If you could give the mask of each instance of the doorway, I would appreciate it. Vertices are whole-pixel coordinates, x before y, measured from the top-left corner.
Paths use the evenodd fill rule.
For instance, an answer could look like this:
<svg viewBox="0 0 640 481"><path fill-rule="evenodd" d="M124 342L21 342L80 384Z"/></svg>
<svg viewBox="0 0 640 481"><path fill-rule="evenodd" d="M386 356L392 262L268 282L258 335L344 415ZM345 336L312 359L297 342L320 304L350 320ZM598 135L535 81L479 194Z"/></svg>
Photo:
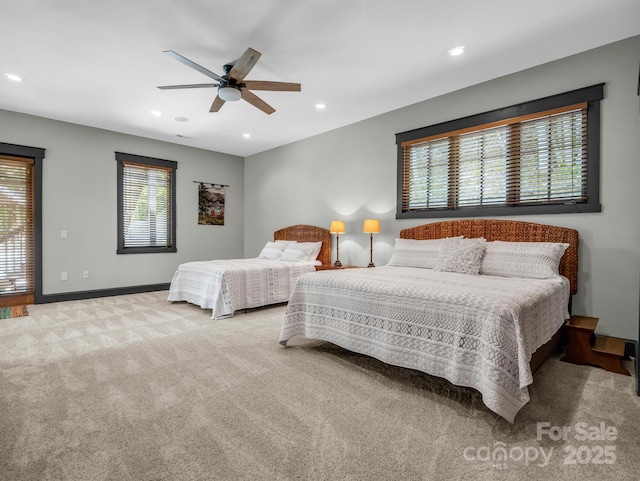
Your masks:
<svg viewBox="0 0 640 481"><path fill-rule="evenodd" d="M34 303L34 243L34 165L36 161L32 158L4 155L0 155L0 307L6 307Z"/></svg>

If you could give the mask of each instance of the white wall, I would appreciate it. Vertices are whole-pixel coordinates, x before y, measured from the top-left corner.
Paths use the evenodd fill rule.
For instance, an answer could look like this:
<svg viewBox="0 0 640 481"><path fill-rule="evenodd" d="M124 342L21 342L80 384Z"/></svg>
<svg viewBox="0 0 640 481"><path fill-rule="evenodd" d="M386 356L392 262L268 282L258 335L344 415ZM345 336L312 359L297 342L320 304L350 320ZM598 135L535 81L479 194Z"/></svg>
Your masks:
<svg viewBox="0 0 640 481"><path fill-rule="evenodd" d="M58 121L0 110L0 142L37 147L46 149L43 164L43 295L170 282L177 266L185 261L219 258L243 257L244 208L244 158L176 145ZM116 166L115 151L177 161L177 253L117 255ZM197 198L198 186L194 181L228 184L224 226L202 226L197 224ZM69 281L60 281L62 271L68 272ZM60 230L68 230L68 239L61 239ZM90 271L90 279L83 279L82 272Z"/></svg>
<svg viewBox="0 0 640 481"><path fill-rule="evenodd" d="M430 220L396 220L396 155L395 134L401 132L605 82L605 97L602 104L601 189L602 213L519 216L513 219L570 227L579 230L581 243L580 254L579 292L574 298L573 313L600 317L598 332L628 339L636 339L638 330L640 259L640 129L639 99L637 94L640 47L640 36L629 39L468 88L257 155L245 158L245 256L255 256L275 229L297 223L312 224L328 228L332 219L345 219L347 232L340 237L340 258L343 263L366 266L369 260L369 237L362 233L362 220L371 216L380 219L382 232L374 237L374 263L381 266L389 260L394 239L402 228L425 223Z"/></svg>

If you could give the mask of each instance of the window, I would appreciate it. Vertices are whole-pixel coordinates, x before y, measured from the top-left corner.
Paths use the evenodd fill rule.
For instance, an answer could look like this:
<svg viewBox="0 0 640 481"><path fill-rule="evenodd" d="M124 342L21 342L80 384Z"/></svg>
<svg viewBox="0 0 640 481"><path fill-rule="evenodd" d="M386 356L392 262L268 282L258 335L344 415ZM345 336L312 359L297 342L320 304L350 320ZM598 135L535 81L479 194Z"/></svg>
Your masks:
<svg viewBox="0 0 640 481"><path fill-rule="evenodd" d="M34 159L0 155L0 295L4 298L28 295L33 296L34 292L34 165Z"/></svg>
<svg viewBox="0 0 640 481"><path fill-rule="evenodd" d="M398 197L397 218L448 217L584 212L599 212L599 102L603 97L603 84L582 89L396 135L398 150Z"/></svg>
<svg viewBox="0 0 640 481"><path fill-rule="evenodd" d="M0 143L0 155L4 156L5 160L18 160L23 166L28 165L25 175L25 207L27 211L24 218L26 222L25 228L24 245L15 247L24 254L24 264L22 268L25 275L24 280L15 280L16 287L20 286L17 293L12 294L6 291L0 298L0 303L2 307L43 302L42 287L42 186L43 162L46 149L5 143ZM0 184L4 195L21 183L13 174L0 180ZM9 248L6 244L2 247L8 259L3 261L5 273L20 266L8 260L13 254L8 254L15 248ZM7 196L16 200L15 192ZM27 287L24 293L22 288L23 283ZM18 179L22 178L22 174L18 174ZM3 232L3 238L8 232ZM18 260L18 255L13 258ZM10 210L15 208L11 205Z"/></svg>
<svg viewBox="0 0 640 481"><path fill-rule="evenodd" d="M176 252L176 239L175 179L177 162L163 160L116 152L118 188L118 254L164 252Z"/></svg>

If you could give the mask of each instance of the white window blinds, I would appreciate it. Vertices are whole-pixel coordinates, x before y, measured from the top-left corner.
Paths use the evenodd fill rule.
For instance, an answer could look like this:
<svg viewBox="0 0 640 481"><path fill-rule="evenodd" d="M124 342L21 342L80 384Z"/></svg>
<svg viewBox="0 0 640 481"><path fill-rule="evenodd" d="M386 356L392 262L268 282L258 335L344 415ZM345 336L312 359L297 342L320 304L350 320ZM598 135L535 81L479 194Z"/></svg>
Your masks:
<svg viewBox="0 0 640 481"><path fill-rule="evenodd" d="M175 205L175 172L177 168L177 162L120 153L115 153L118 164L118 254L133 253L176 252Z"/></svg>
<svg viewBox="0 0 640 481"><path fill-rule="evenodd" d="M168 228L171 224L171 212L170 208L171 198L171 178L169 169L125 163L123 167L123 185L124 247L166 247L172 244L171 232Z"/></svg>

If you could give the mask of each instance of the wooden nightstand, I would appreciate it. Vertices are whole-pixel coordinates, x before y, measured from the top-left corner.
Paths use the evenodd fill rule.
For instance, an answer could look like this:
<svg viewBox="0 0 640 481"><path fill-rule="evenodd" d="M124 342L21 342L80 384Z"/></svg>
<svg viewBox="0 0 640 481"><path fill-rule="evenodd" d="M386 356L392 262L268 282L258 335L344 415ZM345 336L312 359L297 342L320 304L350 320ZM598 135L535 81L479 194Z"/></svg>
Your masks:
<svg viewBox="0 0 640 481"><path fill-rule="evenodd" d="M359 266L348 265L344 265L340 267L336 267L332 265L321 265L315 267L316 271L329 270L336 270L352 268L358 268Z"/></svg>

